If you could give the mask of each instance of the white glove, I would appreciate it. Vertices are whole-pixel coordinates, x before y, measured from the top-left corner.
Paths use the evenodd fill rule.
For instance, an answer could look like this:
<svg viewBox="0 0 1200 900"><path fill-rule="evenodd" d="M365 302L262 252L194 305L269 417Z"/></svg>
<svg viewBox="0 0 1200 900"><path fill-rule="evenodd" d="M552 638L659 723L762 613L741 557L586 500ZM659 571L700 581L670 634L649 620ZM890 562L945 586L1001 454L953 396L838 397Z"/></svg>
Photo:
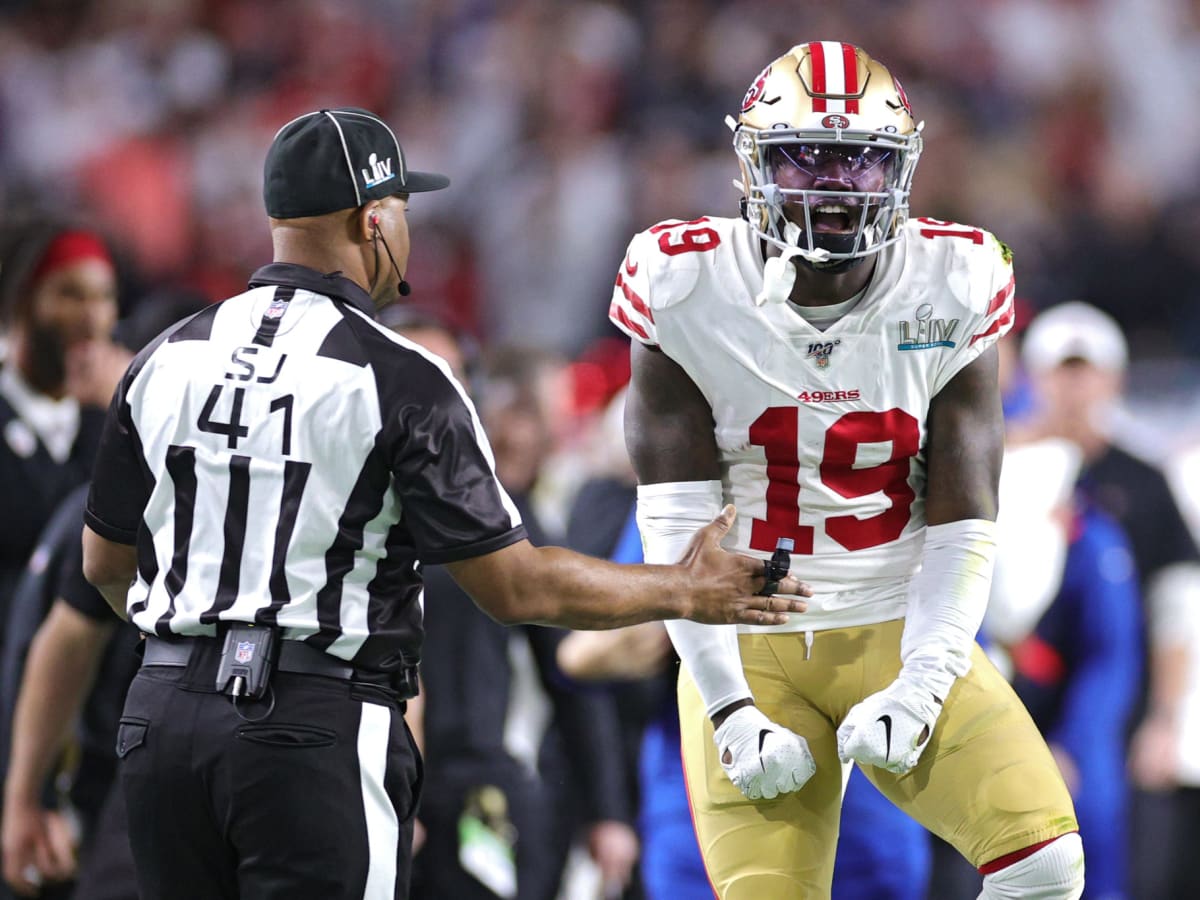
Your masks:
<svg viewBox="0 0 1200 900"><path fill-rule="evenodd" d="M814 775L816 767L806 739L772 722L756 706L744 706L731 713L716 731L714 737L722 767L733 784L750 800L773 799L782 793L798 790Z"/></svg>
<svg viewBox="0 0 1200 900"><path fill-rule="evenodd" d="M869 696L851 708L837 732L838 755L842 761L874 766L898 774L905 774L915 766L928 743L942 708L942 701L928 685L903 673L890 686Z"/></svg>

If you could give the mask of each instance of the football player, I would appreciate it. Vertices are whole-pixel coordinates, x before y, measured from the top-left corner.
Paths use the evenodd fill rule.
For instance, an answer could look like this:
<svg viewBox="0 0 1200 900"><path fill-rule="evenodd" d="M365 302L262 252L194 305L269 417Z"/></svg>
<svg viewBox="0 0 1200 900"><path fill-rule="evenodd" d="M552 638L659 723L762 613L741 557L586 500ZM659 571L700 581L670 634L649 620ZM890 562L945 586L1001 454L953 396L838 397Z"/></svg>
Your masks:
<svg viewBox="0 0 1200 900"><path fill-rule="evenodd" d="M638 518L649 563L678 559L689 535L730 501L742 512L726 545L766 559L790 538L793 565L815 589L808 612L772 628L667 623L683 664L679 692L685 770L701 849L713 886L724 900L829 896L844 764L854 761L889 799L955 847L984 874L982 898L1078 898L1083 886L1083 856L1071 799L1051 755L1026 711L974 642L990 589L1002 434L995 343L1012 324L1014 283L1009 249L982 228L908 216L908 198L923 139L904 90L887 68L853 45L824 41L798 45L769 65L749 88L732 130L741 171L742 217L665 221L635 236L618 273L609 315L633 340L633 378L626 411L627 444L640 480Z"/></svg>

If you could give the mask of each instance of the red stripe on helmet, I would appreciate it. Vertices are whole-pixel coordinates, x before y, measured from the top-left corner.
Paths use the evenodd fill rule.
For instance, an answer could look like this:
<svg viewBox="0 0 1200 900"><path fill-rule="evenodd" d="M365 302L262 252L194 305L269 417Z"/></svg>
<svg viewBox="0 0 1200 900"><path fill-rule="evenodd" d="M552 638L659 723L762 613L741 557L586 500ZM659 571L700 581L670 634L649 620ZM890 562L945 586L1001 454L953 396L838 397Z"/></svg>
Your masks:
<svg viewBox="0 0 1200 900"><path fill-rule="evenodd" d="M812 72L812 94L819 95L826 93L826 63L823 45L819 42L814 42L809 44ZM813 101L813 112L827 112L826 98L814 96Z"/></svg>
<svg viewBox="0 0 1200 900"><path fill-rule="evenodd" d="M844 72L845 95L856 95L859 91L857 76L857 55L855 46L845 43L841 43ZM848 99L846 103L846 113L859 113L859 101L855 99Z"/></svg>

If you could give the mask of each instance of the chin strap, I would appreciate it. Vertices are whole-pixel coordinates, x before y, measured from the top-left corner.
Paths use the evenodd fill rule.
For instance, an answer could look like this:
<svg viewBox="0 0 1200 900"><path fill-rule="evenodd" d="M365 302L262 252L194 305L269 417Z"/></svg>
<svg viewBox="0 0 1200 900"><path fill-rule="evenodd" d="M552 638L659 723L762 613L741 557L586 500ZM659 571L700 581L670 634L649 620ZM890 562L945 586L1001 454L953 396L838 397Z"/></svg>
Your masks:
<svg viewBox="0 0 1200 900"><path fill-rule="evenodd" d="M789 298L795 283L796 273L792 258L799 256L813 263L821 263L829 260L830 252L822 248L812 250L802 249L796 245L802 232L794 222L789 221L784 230L784 240L785 246L781 248L781 254L767 259L764 266L764 279L763 288L755 298L756 305L761 306L769 302L786 302Z"/></svg>

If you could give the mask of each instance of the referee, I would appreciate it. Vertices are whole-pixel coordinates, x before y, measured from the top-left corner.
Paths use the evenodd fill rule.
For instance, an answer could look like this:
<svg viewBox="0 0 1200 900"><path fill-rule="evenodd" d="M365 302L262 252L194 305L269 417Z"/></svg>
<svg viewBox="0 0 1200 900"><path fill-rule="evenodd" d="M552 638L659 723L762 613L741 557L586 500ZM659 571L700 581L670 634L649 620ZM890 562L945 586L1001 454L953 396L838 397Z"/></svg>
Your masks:
<svg viewBox="0 0 1200 900"><path fill-rule="evenodd" d="M127 696L117 746L141 891L146 898L405 898L421 764L401 714L416 689L421 640L421 564L443 563L483 610L503 623L533 621L575 628L608 628L660 617L773 624L805 606L799 598L754 596L763 585L763 563L719 551L732 510L701 531L677 566L623 567L528 542L519 515L494 476L492 454L472 406L442 360L374 323L376 308L409 291L402 275L410 253L406 211L409 194L445 188L447 177L410 170L391 128L363 109L313 111L288 123L277 134L266 157L264 193L276 261L253 274L249 290L171 327L134 359L110 406L85 516L84 571L113 607L146 634L143 664ZM791 595L808 589L789 576L779 589Z"/></svg>

